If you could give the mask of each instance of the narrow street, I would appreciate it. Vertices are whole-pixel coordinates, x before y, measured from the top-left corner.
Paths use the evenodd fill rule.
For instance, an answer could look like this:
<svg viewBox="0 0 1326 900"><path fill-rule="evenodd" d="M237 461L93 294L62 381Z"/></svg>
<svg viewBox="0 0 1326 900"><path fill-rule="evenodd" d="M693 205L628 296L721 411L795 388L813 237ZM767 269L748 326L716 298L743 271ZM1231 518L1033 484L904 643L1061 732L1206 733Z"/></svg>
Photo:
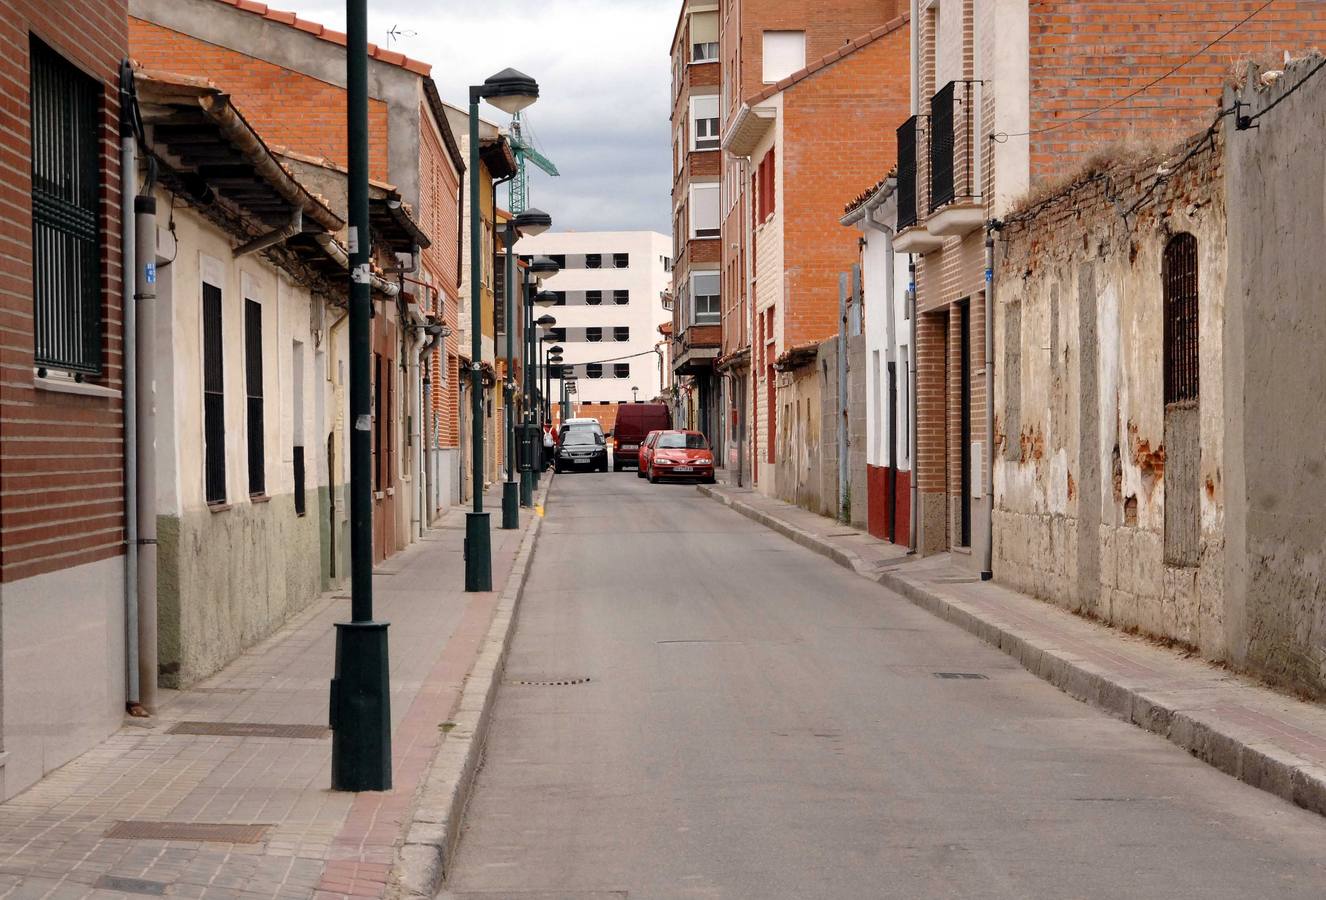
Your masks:
<svg viewBox="0 0 1326 900"><path fill-rule="evenodd" d="M1033 677L995 649L680 485L650 485L630 474L561 476L555 481L460 850L442 898L734 898L1321 897L1326 890L1326 821L1217 772L1163 740L1087 707Z"/></svg>

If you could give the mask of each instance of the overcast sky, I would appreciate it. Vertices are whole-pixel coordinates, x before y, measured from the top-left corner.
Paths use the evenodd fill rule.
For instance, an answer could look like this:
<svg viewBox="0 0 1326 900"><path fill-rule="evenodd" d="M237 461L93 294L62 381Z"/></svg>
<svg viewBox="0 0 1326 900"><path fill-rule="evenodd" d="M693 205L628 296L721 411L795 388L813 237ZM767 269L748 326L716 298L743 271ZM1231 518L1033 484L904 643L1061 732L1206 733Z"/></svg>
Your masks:
<svg viewBox="0 0 1326 900"><path fill-rule="evenodd" d="M510 65L534 77L540 83L541 99L526 114L541 151L557 165L562 176L552 179L531 165L530 203L554 216L554 230L653 230L670 234L669 49L680 0L369 0L369 40L429 63L443 99L462 107L467 101L467 87ZM270 0L269 4L341 31L345 27L344 0ZM505 126L510 118L489 105L480 114ZM388 45L387 32L394 27L402 33Z"/></svg>

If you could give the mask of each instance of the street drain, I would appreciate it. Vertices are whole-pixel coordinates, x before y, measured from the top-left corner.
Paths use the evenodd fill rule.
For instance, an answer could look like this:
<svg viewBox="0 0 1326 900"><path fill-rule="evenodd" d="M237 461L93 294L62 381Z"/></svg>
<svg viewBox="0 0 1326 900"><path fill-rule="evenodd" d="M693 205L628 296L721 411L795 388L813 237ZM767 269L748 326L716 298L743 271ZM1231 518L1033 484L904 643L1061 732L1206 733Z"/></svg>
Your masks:
<svg viewBox="0 0 1326 900"><path fill-rule="evenodd" d="M144 840L212 842L245 844L259 843L271 826L266 824L250 825L156 821L122 820L116 822L105 834L105 838Z"/></svg>
<svg viewBox="0 0 1326 900"><path fill-rule="evenodd" d="M539 680L519 679L512 681L513 684L521 686L572 686L586 684L592 680L588 677L583 677L579 678L571 678L559 680Z"/></svg>
<svg viewBox="0 0 1326 900"><path fill-rule="evenodd" d="M178 734L220 736L288 738L297 739L321 739L329 736L329 731L325 726L317 725L238 722L213 722L186 721L180 722L168 729L167 734Z"/></svg>
<svg viewBox="0 0 1326 900"><path fill-rule="evenodd" d="M958 680L986 680L987 676L979 673L957 672L934 672L934 676L941 679Z"/></svg>
<svg viewBox="0 0 1326 900"><path fill-rule="evenodd" d="M168 883L160 882L136 878L110 875L104 875L94 883L92 887L117 892L160 896L164 896Z"/></svg>

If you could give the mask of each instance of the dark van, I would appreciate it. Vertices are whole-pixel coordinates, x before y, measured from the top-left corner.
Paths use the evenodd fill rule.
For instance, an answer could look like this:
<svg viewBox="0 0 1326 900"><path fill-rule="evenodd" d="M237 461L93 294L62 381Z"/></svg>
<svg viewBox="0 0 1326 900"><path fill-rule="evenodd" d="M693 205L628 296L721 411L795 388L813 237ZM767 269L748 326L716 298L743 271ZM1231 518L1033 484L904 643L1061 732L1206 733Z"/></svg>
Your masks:
<svg viewBox="0 0 1326 900"><path fill-rule="evenodd" d="M637 468L639 447L649 433L658 430L669 430L673 427L668 405L651 403L632 403L619 406L612 434L614 439L613 471L621 471L628 467Z"/></svg>

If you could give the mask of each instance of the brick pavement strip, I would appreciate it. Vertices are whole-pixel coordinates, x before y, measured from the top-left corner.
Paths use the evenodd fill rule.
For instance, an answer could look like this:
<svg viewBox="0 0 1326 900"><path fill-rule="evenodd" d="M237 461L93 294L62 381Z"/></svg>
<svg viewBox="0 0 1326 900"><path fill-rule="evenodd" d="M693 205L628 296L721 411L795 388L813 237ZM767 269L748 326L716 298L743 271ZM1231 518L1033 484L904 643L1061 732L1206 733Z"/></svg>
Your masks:
<svg viewBox="0 0 1326 900"><path fill-rule="evenodd" d="M1227 774L1318 814L1326 815L1326 708L1297 700L1198 659L1191 659L998 585L962 577L944 556L925 559L908 558L900 549L862 533L843 535L843 525L805 510L749 491L721 485L697 488L702 493L973 634L1018 660L1026 669L1070 695L1165 738Z"/></svg>
<svg viewBox="0 0 1326 900"><path fill-rule="evenodd" d="M330 792L330 739L286 736L270 725L319 726L327 722L328 687L334 666L334 623L348 617L348 598L344 593L319 597L275 634L253 647L220 672L186 692L167 692L157 718L133 723L0 807L0 898L132 897L158 893L172 897L300 900L384 896L402 882L396 871L412 856L401 847L419 847L423 834L415 810L431 821L443 808L431 787L440 770L433 757L452 759L459 744L476 754L481 742L487 692L475 697L475 684L495 681L493 643L504 649L521 583L539 528L540 515L522 510L523 530L493 530L494 593L467 595L461 590L463 509L456 509L420 540L374 572L376 615L390 622L394 789L384 793L349 794ZM252 844L191 840L121 839L106 835L119 821L267 826L262 839ZM183 722L250 726L237 735L169 733ZM447 721L474 723L446 732Z"/></svg>

